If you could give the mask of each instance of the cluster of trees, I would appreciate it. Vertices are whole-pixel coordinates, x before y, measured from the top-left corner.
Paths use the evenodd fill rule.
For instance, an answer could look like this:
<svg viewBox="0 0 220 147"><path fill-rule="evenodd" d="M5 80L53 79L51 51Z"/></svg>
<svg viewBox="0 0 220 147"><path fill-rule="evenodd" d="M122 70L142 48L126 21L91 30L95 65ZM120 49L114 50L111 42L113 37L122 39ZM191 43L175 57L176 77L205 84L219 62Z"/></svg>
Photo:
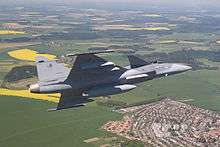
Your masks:
<svg viewBox="0 0 220 147"><path fill-rule="evenodd" d="M81 32L75 33L67 33L59 32L55 32L50 34L44 35L37 37L37 39L48 40L73 40L94 39L98 38L97 34L94 32L83 32L79 33Z"/></svg>
<svg viewBox="0 0 220 147"><path fill-rule="evenodd" d="M0 42L14 43L23 42L32 41L32 38L30 37L15 37L17 38L5 39L0 38Z"/></svg>
<svg viewBox="0 0 220 147"><path fill-rule="evenodd" d="M128 106L128 104L124 102L120 101L112 100L98 100L100 101L96 101L97 105L102 106L113 108L117 109Z"/></svg>
<svg viewBox="0 0 220 147"><path fill-rule="evenodd" d="M12 68L12 69L5 77L4 82L15 82L23 79L32 78L37 76L37 71L36 66L28 65L24 65L26 66L20 66Z"/></svg>

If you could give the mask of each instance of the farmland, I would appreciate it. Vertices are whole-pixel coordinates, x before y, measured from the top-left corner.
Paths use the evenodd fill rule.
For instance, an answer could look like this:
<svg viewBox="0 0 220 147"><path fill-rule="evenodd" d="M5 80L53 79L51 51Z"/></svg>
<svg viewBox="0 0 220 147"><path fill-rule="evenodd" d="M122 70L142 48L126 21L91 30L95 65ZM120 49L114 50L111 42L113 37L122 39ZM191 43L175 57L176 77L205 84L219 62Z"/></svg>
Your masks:
<svg viewBox="0 0 220 147"><path fill-rule="evenodd" d="M218 113L220 110L220 65L220 34L219 19L213 13L207 11L202 14L196 11L174 12L170 13L162 9L157 12L146 10L141 11L137 10L132 11L91 9L81 9L66 5L61 6L47 6L40 8L36 6L10 9L5 8L0 9L1 18L0 21L0 83L2 87L0 89L0 106L1 124L0 129L2 133L0 135L0 146L7 147L16 146L20 147L29 146L80 146L85 147L106 145L115 146L123 145L130 146L143 146L143 143L138 141L131 141L121 136L105 131L100 127L110 120L115 121L122 119L122 115L113 111L115 106L140 104L159 99L162 97L170 97L178 101L183 101L190 104L214 111ZM27 85L36 81L36 68L34 65L35 57L40 55L52 59L57 58L61 60L67 53L81 53L89 51L101 51L109 48L117 52L106 55L100 55L104 58L122 66L128 65L127 54L134 54L146 60L151 61L159 60L165 62L185 63L193 67L193 70L182 74L153 80L138 84L138 88L130 92L112 96L110 100L100 97L89 103L83 107L54 112L47 112L48 108L55 107L59 98L59 94L51 95L46 95L30 94L27 89ZM66 62L64 59L63 63L71 67L71 62ZM215 13L220 14L217 9ZM18 76L13 76L15 72ZM111 103L109 106L106 101ZM212 18L211 22L208 18Z"/></svg>
<svg viewBox="0 0 220 147"><path fill-rule="evenodd" d="M15 34L13 35L20 34L25 34L25 32L18 31L6 30L0 30L0 35L4 35L13 34L11 35Z"/></svg>
<svg viewBox="0 0 220 147"><path fill-rule="evenodd" d="M1 108L1 116L5 118L1 121L1 125L0 130L6 133L0 135L0 146L29 146L30 144L33 146L64 146L70 146L73 144L77 146L90 146L93 144L85 143L83 141L94 137L111 137L112 135L102 130L100 130L100 126L109 119L116 119L121 118L119 114L111 112L105 108L94 106L88 106L81 109L73 109L61 112L49 113L45 109L56 106L55 104L47 102L33 100L7 96L0 99L2 105Z"/></svg>
<svg viewBox="0 0 220 147"><path fill-rule="evenodd" d="M36 60L34 59L38 56L42 56L48 58L50 60L54 59L55 57L54 55L46 54L39 54L35 51L27 49L19 49L21 50L16 50L8 52L9 56L10 56L17 59L21 60L34 61Z"/></svg>

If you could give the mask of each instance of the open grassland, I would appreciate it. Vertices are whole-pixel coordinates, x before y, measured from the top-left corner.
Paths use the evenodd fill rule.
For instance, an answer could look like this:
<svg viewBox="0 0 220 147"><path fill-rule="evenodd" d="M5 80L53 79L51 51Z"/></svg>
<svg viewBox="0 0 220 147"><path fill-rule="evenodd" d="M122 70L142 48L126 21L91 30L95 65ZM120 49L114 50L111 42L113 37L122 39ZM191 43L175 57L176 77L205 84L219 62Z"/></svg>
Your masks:
<svg viewBox="0 0 220 147"><path fill-rule="evenodd" d="M170 28L169 27L161 26L157 26L141 27L136 27L132 25L101 25L103 26L98 26L94 27L94 30L102 31L111 30L120 30L135 31L145 30L148 31L155 31L166 30L170 30Z"/></svg>
<svg viewBox="0 0 220 147"><path fill-rule="evenodd" d="M8 40L12 39L16 39L24 37L30 37L33 35L29 34L7 34L3 35L0 35L0 39L5 40L10 39Z"/></svg>
<svg viewBox="0 0 220 147"><path fill-rule="evenodd" d="M219 35L210 33L174 33L167 35L163 35L159 37L153 38L148 42L152 43L148 46L155 49L153 52L170 52L174 51L191 49L194 50L204 50L217 51L219 50L219 46L218 41Z"/></svg>
<svg viewBox="0 0 220 147"><path fill-rule="evenodd" d="M156 52L167 52L165 53L181 50L185 50L189 49L198 50L210 50L215 51L213 50L218 50L219 48L218 44L212 42L216 40L217 37L218 39L217 35L212 34L198 33L174 33L170 35L164 35L155 39L152 39L151 42L153 44L149 45L152 48L154 48ZM150 51L149 53L151 53Z"/></svg>
<svg viewBox="0 0 220 147"><path fill-rule="evenodd" d="M71 146L71 145L84 147L97 146L107 143L113 143L107 139L112 137L112 135L100 129L100 126L109 120L119 119L121 115L112 112L107 108L98 106L93 102L84 107L75 108L62 111L52 112L47 112L46 109L57 106L55 105L57 104L45 101L40 101L26 98L17 97L5 96L0 96L0 114L2 118L0 129L5 134L0 134L0 146L8 147L11 146L49 146ZM124 94L113 96L113 99L130 103L134 103L166 96L170 96L175 97L179 100L185 100L192 99L189 103L214 110L220 110L219 105L220 86L219 75L219 71L199 70L201 71L190 71L186 73L146 82L142 84L134 91Z"/></svg>
<svg viewBox="0 0 220 147"><path fill-rule="evenodd" d="M134 91L119 95L113 96L113 99L131 103L134 103L142 101L154 99L156 98L168 96L175 97L179 100L194 99L190 103L213 110L215 110L220 111L220 106L219 108L220 102L220 77L219 70L199 70L197 71L190 71L186 73L181 74L154 80L143 83L138 86Z"/></svg>
<svg viewBox="0 0 220 147"><path fill-rule="evenodd" d="M154 31L165 30L170 30L176 27L176 24L163 23L151 22L147 22L149 23L145 23L144 26L145 26L144 30Z"/></svg>
<svg viewBox="0 0 220 147"><path fill-rule="evenodd" d="M101 39L82 40L59 40L55 42L51 41L50 43L46 44L39 44L31 46L28 46L28 50L29 49L35 50L40 53L45 52L45 51L50 53L51 54L59 56L64 55L70 53L81 53L88 52L89 47L90 48L101 47L106 48L110 46L120 46L128 44L132 41L131 40L122 38L103 38Z"/></svg>
<svg viewBox="0 0 220 147"><path fill-rule="evenodd" d="M189 41L183 41L167 40L160 40L162 41L157 41L150 45L149 45L150 47L155 49L155 50L148 52L148 54L154 52L161 52L168 53L176 51L187 50L197 50L201 51L212 50L212 51L217 50L217 47L215 46L210 46L202 43Z"/></svg>
<svg viewBox="0 0 220 147"><path fill-rule="evenodd" d="M152 52L163 52L168 53L181 50L186 49L191 49L189 48L196 45L184 44L185 45L180 45L176 43L171 43L171 42L169 43L164 43L160 44L162 43L154 44L150 45L150 47L155 49L154 51L146 52L149 54Z"/></svg>
<svg viewBox="0 0 220 147"><path fill-rule="evenodd" d="M145 25L150 26L158 26L171 27L175 27L178 25L174 24L166 23L152 22L148 22L146 23L145 24Z"/></svg>
<svg viewBox="0 0 220 147"><path fill-rule="evenodd" d="M0 66L9 66L14 64L14 62L9 60L7 61L0 62Z"/></svg>
<svg viewBox="0 0 220 147"><path fill-rule="evenodd" d="M4 25L9 26L14 26L18 25L18 23L10 22L6 23L3 23Z"/></svg>
<svg viewBox="0 0 220 147"><path fill-rule="evenodd" d="M196 59L200 62L201 62L206 65L210 67L218 67L216 68L220 69L220 65L219 62L214 62L204 58L200 58Z"/></svg>
<svg viewBox="0 0 220 147"><path fill-rule="evenodd" d="M36 45L40 43L38 42L21 42L19 43L0 43L0 49L11 48L16 48L25 46Z"/></svg>
<svg viewBox="0 0 220 147"><path fill-rule="evenodd" d="M9 61L5 60L7 61L1 61L0 64L0 86L4 80L4 78L11 69L15 66L13 61Z"/></svg>
<svg viewBox="0 0 220 147"><path fill-rule="evenodd" d="M49 108L54 107L57 105L50 102L46 102L21 98L15 97L4 96L0 96L0 106L1 123L0 128L1 132L5 132L0 134L0 146L3 147L30 147L28 146L37 147L41 146L48 147L72 146L81 147L89 147L94 146L94 143L87 143L83 141L96 137L99 138L107 137L108 138L113 136L113 135L99 128L109 120L113 120L120 119L121 115L117 113L109 111L107 108L101 107L94 105L88 105L84 107L75 108L62 111L50 112L45 111Z"/></svg>
<svg viewBox="0 0 220 147"><path fill-rule="evenodd" d="M10 51L10 49L5 49L7 50L0 50L0 55L1 53L0 58L1 63L2 62L6 61L11 60L15 61L16 60L12 58L8 55L8 51Z"/></svg>
<svg viewBox="0 0 220 147"><path fill-rule="evenodd" d="M3 40L0 46L0 84L4 79L5 75L9 72L11 68L21 64L33 65L36 56L44 56L51 59L69 53L80 53L97 48L101 49L109 47L115 49L134 49L138 55L149 54L153 52L163 52L167 53L175 51L190 49L199 50L219 50L219 46L220 42L218 33L181 33L189 30L180 28L191 24L184 24L183 20L190 22L195 18L179 17L181 22L165 20L171 14L157 14L141 12L130 13L124 17L124 15L107 12L92 12L97 10L80 11L78 12L72 12L72 16L66 16L70 14L65 11L58 11L53 15L47 16L37 12L28 12L20 16L27 19L28 24L22 23L14 24L10 21L0 22L6 28L0 30L0 39ZM0 88L0 113L1 117L0 134L0 147L28 147L30 146L35 147L44 146L48 147L65 146L87 147L94 146L99 146L105 144L112 144L112 142L118 142L121 138L100 129L100 128L106 121L120 119L121 115L113 112L106 107L97 106L97 101L89 103L84 107L80 107L66 110L48 113L47 108L56 107L60 95L31 94L26 90L11 90ZM210 109L220 111L220 77L219 70L198 70L145 82L141 84L134 90L124 94L116 95L112 96L113 101L120 101L131 104L170 96L180 100L184 100L196 105ZM118 53L106 54L100 56L117 64L122 65L128 64L126 56ZM212 67L220 66L217 62L212 62L205 59L199 59L197 60ZM96 33L94 39L81 39L92 32ZM25 32L14 31L10 31L9 27L16 28L16 24L21 26L17 26L18 30L22 30L25 26ZM41 43L29 42L20 42L22 37L36 41ZM40 35L46 36L55 33L48 39L42 39ZM75 35L79 35L78 39L70 38ZM65 14L59 15L60 12L65 12ZM9 42L17 41L18 38L18 42L10 43ZM56 37L56 33L61 36ZM97 99L102 101L102 97ZM23 85L27 85L24 81ZM69 38L68 33L71 34ZM150 48L154 50L147 50Z"/></svg>
<svg viewBox="0 0 220 147"><path fill-rule="evenodd" d="M202 40L203 42L212 40L216 40L218 39L218 35L217 35L210 33L182 33L177 32L173 33L169 35L165 35L159 38L162 40L162 39L171 40L193 40L197 39L198 40Z"/></svg>
<svg viewBox="0 0 220 147"><path fill-rule="evenodd" d="M8 52L9 55L14 58L21 60L31 61L35 61L35 58L38 56L42 56L48 58L50 60L51 60L55 58L56 58L56 56L48 54L39 54L35 51L28 49L18 49L20 50L16 50Z"/></svg>
<svg viewBox="0 0 220 147"><path fill-rule="evenodd" d="M9 23L8 21L0 21L0 25L4 24ZM1 14L0 14L1 16L3 15Z"/></svg>

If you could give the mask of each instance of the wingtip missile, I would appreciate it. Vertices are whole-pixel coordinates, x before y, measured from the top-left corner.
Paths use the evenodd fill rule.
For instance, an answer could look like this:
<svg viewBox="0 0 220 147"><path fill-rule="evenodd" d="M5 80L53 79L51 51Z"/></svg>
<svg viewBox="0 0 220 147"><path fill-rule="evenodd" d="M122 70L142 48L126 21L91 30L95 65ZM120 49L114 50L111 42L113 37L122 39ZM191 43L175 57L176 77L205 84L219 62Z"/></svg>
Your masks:
<svg viewBox="0 0 220 147"><path fill-rule="evenodd" d="M109 50L99 51L92 52L78 53L73 54L69 53L71 54L66 54L67 57L77 56L82 55L95 54L108 53L116 52L113 50L107 49Z"/></svg>

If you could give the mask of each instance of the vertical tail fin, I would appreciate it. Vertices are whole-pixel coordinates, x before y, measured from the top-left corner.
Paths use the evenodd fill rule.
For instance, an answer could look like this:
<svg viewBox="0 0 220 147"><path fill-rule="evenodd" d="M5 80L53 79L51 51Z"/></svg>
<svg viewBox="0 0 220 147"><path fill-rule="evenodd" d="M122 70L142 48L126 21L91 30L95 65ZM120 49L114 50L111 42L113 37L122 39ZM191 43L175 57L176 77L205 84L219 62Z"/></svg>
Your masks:
<svg viewBox="0 0 220 147"><path fill-rule="evenodd" d="M39 82L45 82L58 81L62 79L67 77L69 73L70 70L68 68L64 67L64 65L60 63L58 63L54 60L49 61L47 58L41 56L37 56L39 57L36 57L36 63L37 71Z"/></svg>

